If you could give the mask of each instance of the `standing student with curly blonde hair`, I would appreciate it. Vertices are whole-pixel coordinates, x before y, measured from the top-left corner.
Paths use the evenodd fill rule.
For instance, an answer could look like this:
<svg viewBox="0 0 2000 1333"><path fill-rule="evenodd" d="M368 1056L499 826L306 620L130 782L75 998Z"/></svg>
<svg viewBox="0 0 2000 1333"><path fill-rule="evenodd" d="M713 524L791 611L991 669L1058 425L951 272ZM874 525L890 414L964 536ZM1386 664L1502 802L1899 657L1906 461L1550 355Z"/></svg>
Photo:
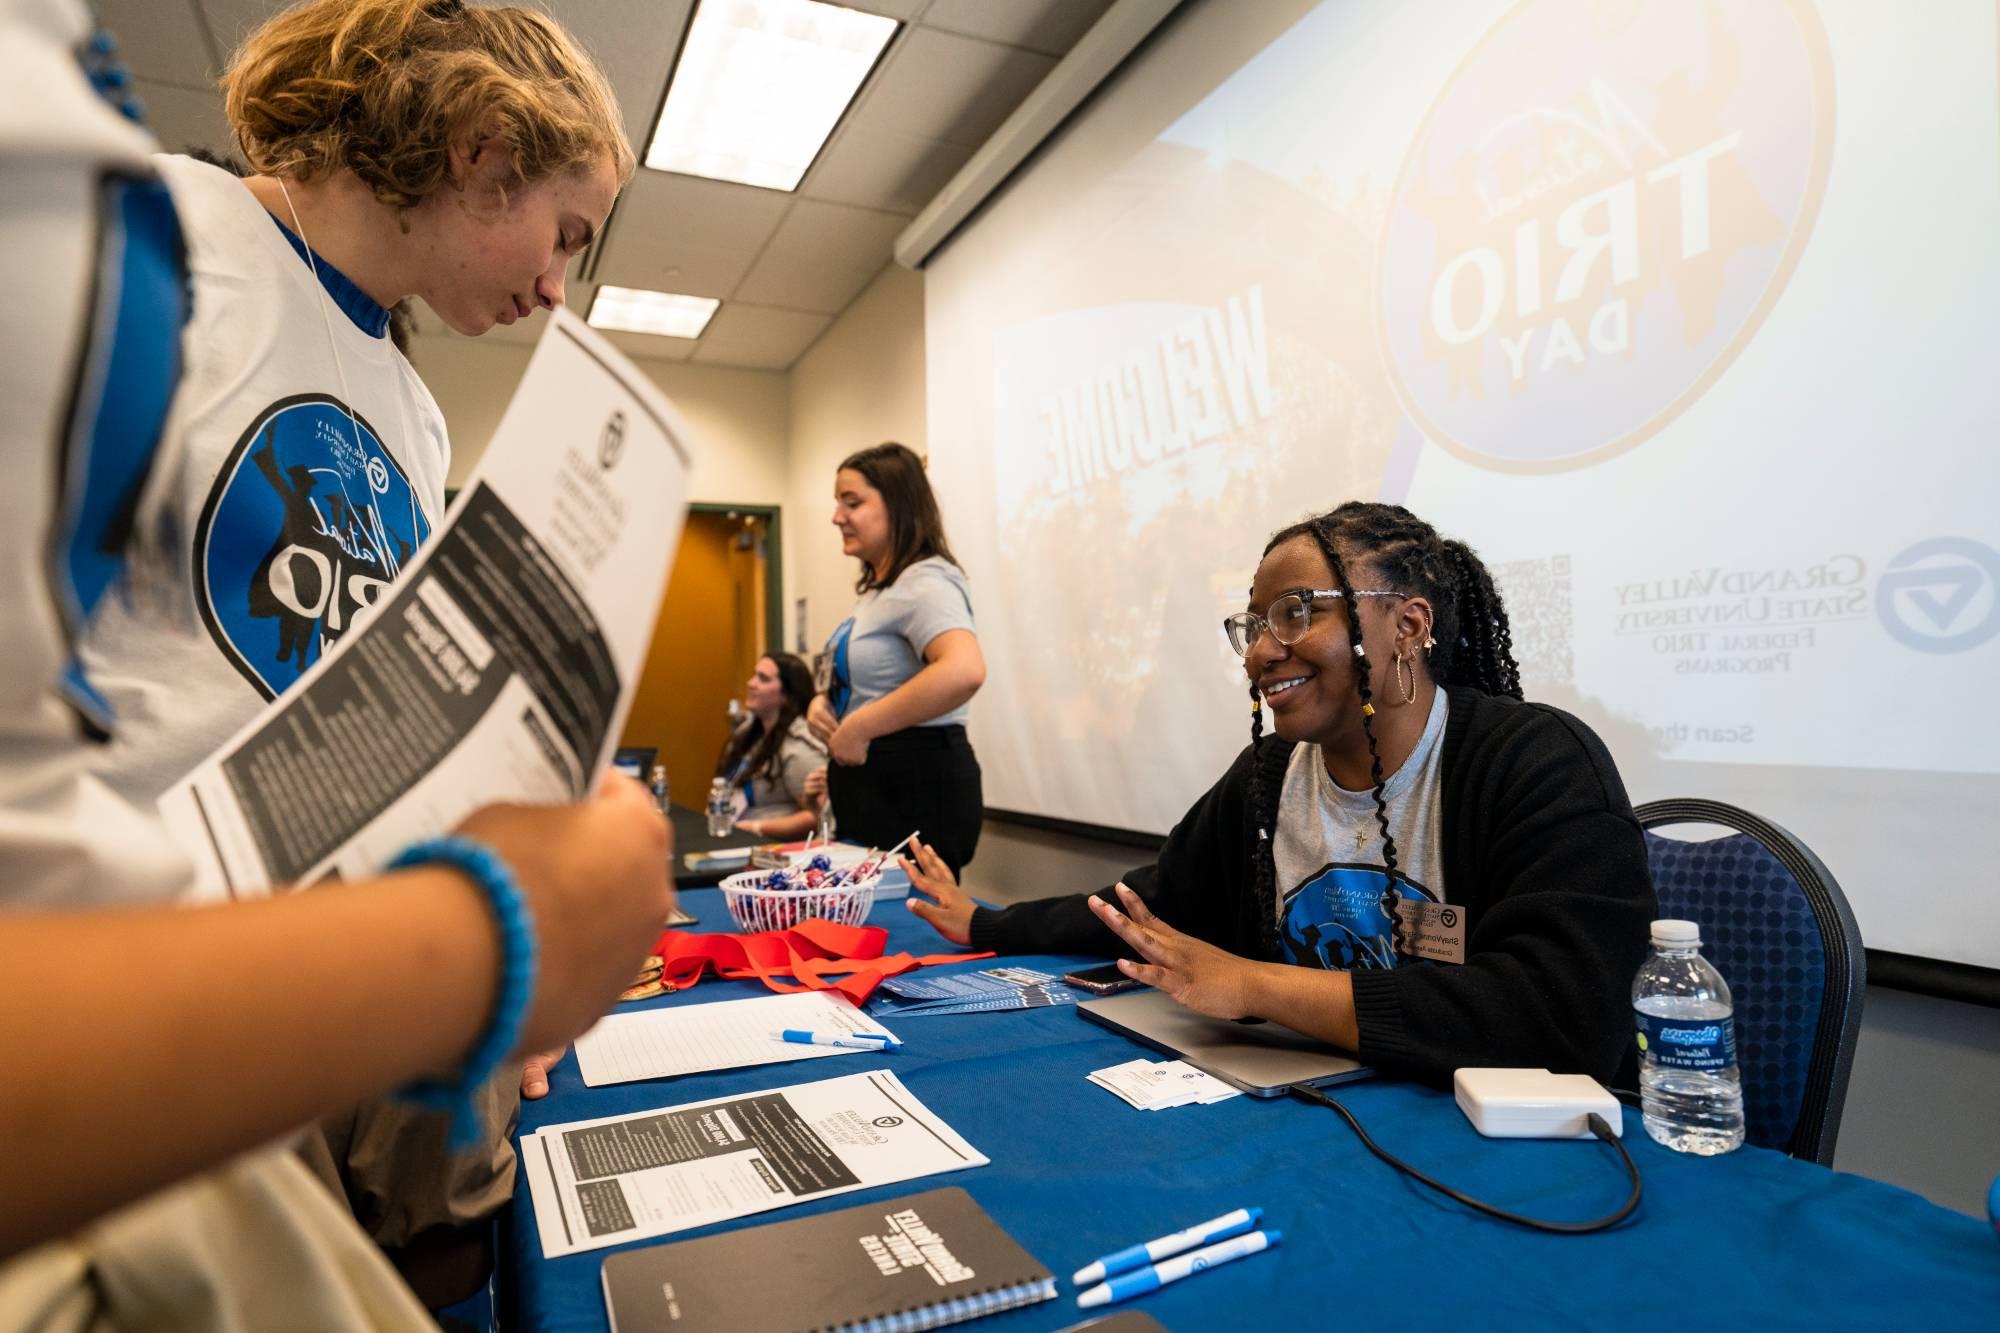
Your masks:
<svg viewBox="0 0 2000 1333"><path fill-rule="evenodd" d="M97 753L96 773L123 796L147 806L364 619L442 517L450 445L438 405L388 336L389 309L416 295L456 332L474 336L563 302L566 265L599 231L636 163L605 77L556 22L529 8L472 7L455 0L308 0L276 15L244 39L223 79L226 109L248 178L181 156L155 159L185 232L193 311L181 340L183 371L167 420L169 468L148 480L146 497L178 521L165 595L108 597L83 633L82 663L118 729ZM473 1290L483 1273L488 1218L512 1193L515 1160L508 1139L520 1092L545 1092L547 1055L500 1074L485 1090L483 1151L450 1154L442 1116L379 1103L324 1127L325 1139L301 1149L428 1301L438 1306Z"/></svg>

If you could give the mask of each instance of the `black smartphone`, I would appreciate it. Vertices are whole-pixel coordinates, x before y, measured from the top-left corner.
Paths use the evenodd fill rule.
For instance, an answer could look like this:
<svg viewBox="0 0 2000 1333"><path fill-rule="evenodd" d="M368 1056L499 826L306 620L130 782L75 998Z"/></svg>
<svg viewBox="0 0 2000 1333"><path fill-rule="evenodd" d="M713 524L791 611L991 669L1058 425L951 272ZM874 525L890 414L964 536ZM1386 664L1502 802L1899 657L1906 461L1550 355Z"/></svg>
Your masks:
<svg viewBox="0 0 2000 1333"><path fill-rule="evenodd" d="M1062 981L1101 995L1115 994L1126 990L1139 988L1144 984L1123 974L1115 963L1066 973Z"/></svg>

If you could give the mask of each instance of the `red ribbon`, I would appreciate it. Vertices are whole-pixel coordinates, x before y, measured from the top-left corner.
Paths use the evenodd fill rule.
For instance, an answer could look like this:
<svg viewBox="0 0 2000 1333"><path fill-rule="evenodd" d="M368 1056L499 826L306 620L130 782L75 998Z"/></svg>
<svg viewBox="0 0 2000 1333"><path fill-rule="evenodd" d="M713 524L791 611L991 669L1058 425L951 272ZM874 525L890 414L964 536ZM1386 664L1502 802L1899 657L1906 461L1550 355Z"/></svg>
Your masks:
<svg viewBox="0 0 2000 1333"><path fill-rule="evenodd" d="M906 952L883 957L888 931L876 926L851 927L814 917L785 930L742 934L699 934L667 929L652 950L663 959L662 979L680 991L696 985L709 965L724 979L757 978L773 991L838 990L859 1006L883 979L926 966L994 957L992 952L918 956ZM793 985L777 979L787 975L804 984ZM845 973L845 980L829 981L828 977Z"/></svg>

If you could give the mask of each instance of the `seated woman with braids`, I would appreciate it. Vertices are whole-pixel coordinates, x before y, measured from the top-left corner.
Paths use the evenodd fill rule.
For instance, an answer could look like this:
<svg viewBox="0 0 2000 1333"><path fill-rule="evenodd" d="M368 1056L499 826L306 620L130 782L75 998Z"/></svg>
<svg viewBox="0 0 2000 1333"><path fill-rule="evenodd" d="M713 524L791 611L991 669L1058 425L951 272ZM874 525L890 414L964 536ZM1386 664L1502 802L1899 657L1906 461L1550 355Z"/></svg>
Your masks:
<svg viewBox="0 0 2000 1333"><path fill-rule="evenodd" d="M745 716L732 733L715 773L740 794L736 827L762 841L789 841L812 832L824 797L824 773L828 760L826 747L808 727L804 714L814 695L813 672L798 656L777 653L760 656L746 685Z"/></svg>
<svg viewBox="0 0 2000 1333"><path fill-rule="evenodd" d="M1100 893L1046 899L997 910L976 906L926 848L906 865L916 889L907 906L956 943L1007 952L1123 954L1122 970L1205 1015L1266 1018L1344 1049L1383 1070L1442 1084L1461 1066L1542 1067L1612 1080L1630 1043L1628 984L1644 957L1655 904L1641 832L1608 751L1580 720L1547 705L1523 702L1502 600L1477 554L1397 506L1354 502L1275 534L1264 550L1246 610L1225 622L1251 682L1251 743L1172 831L1155 862Z"/></svg>

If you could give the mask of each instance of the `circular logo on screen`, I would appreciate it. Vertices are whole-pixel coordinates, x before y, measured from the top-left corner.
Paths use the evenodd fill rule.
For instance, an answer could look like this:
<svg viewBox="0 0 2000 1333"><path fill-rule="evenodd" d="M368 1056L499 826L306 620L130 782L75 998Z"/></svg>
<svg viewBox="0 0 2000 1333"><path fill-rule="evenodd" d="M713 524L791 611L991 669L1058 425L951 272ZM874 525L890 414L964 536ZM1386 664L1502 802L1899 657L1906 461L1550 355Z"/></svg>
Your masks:
<svg viewBox="0 0 2000 1333"><path fill-rule="evenodd" d="M1966 538L1942 537L1918 542L1893 559L1879 580L1876 600L1878 616L1891 637L1909 647L1932 653L1960 652L1984 644L2000 632L2000 553L1981 543Z"/></svg>
<svg viewBox="0 0 2000 1333"><path fill-rule="evenodd" d="M1829 167L1834 119L1831 59L1819 18L1804 0L1605 6L1586 0L1526 0L1483 37L1448 81L1408 150L1388 208L1379 261L1379 330L1402 405L1430 437L1465 460L1502 471L1555 471L1597 462L1648 438L1704 394L1750 341L1782 291L1813 228Z"/></svg>

